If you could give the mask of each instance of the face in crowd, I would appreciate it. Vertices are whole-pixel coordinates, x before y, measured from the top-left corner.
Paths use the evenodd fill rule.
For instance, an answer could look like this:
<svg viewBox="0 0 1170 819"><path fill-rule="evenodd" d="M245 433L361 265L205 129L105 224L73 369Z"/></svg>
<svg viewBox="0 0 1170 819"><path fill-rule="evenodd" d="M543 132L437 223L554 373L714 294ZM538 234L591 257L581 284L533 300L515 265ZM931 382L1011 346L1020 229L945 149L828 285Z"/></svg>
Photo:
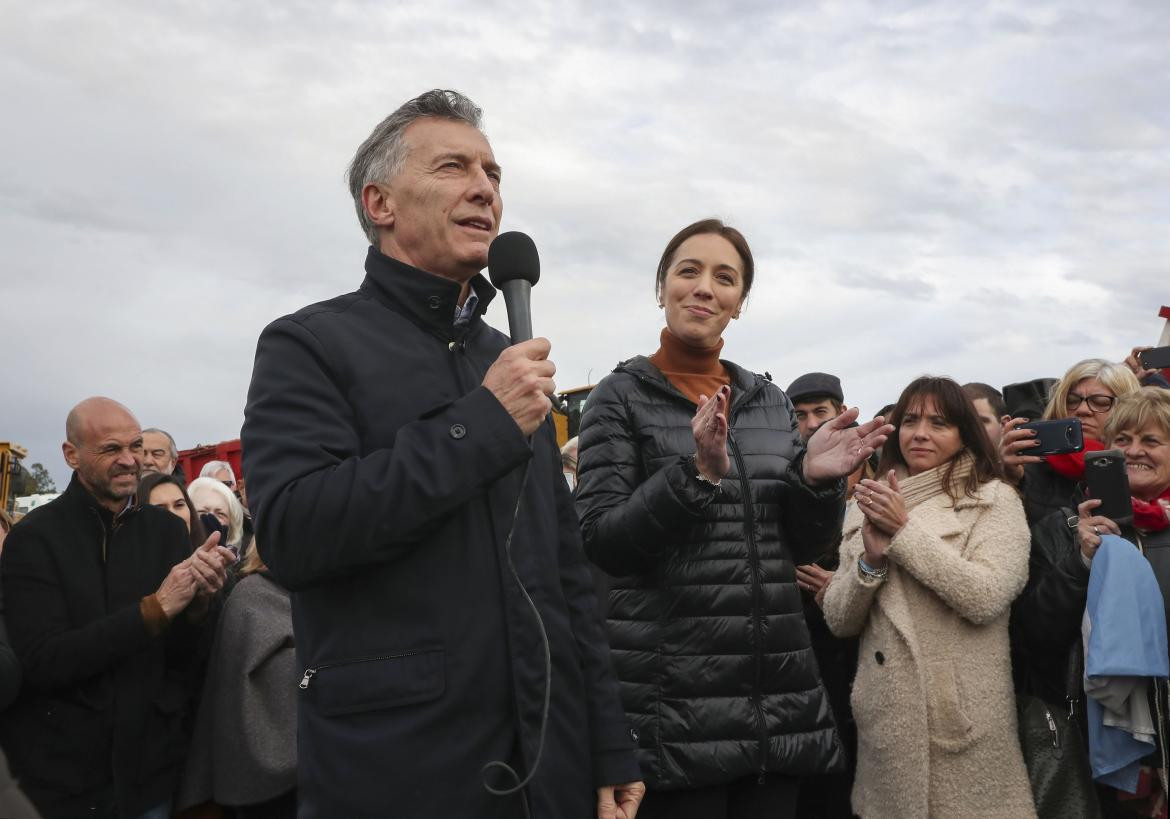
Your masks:
<svg viewBox="0 0 1170 819"><path fill-rule="evenodd" d="M152 472L172 475L177 461L172 457L171 442L166 435L156 432L143 432L143 460L142 469L143 473Z"/></svg>
<svg viewBox="0 0 1170 819"><path fill-rule="evenodd" d="M738 318L744 297L744 263L735 247L724 237L715 233L703 233L689 237L679 245L672 258L660 289L660 299L665 312L666 324L672 334L689 346L701 349L709 349L717 344L730 320Z"/></svg>
<svg viewBox="0 0 1170 819"><path fill-rule="evenodd" d="M972 404L978 417L979 421L994 449L998 450L1003 430L1003 417L996 415L987 398L980 397L972 399Z"/></svg>
<svg viewBox="0 0 1170 819"><path fill-rule="evenodd" d="M428 117L414 121L402 132L407 151L402 170L390 182L368 186L363 194L370 218L383 229L381 252L426 271L464 282L478 274L487 264L488 247L497 234L503 207L500 192L501 170L484 135L469 123L444 118Z"/></svg>
<svg viewBox="0 0 1170 819"><path fill-rule="evenodd" d="M1122 451L1125 457L1127 475L1131 494L1142 500L1151 501L1170 488L1170 434L1157 421L1151 420L1140 428L1128 428L1119 430L1110 443L1111 447Z"/></svg>
<svg viewBox="0 0 1170 819"><path fill-rule="evenodd" d="M793 403L799 433L803 441L807 443L812 436L824 423L837 417L846 408L842 405L837 405L831 398L825 397Z"/></svg>
<svg viewBox="0 0 1170 819"><path fill-rule="evenodd" d="M137 420L124 406L107 398L90 398L78 405L70 414L67 423L67 439L62 448L66 463L77 472L78 478L85 489L107 508L117 512L136 491L143 458L143 437Z"/></svg>
<svg viewBox="0 0 1170 819"><path fill-rule="evenodd" d="M235 491L236 487L236 482L231 472L225 469L220 469L211 475L212 478L224 484L230 489Z"/></svg>
<svg viewBox="0 0 1170 819"><path fill-rule="evenodd" d="M207 514L213 515L226 529L230 528L230 511L227 501L216 491L204 488L195 488L191 493L191 499L196 508L196 513L200 515Z"/></svg>
<svg viewBox="0 0 1170 819"><path fill-rule="evenodd" d="M186 501L180 488L173 483L165 482L159 484L152 489L147 502L151 505L166 509L183 520L189 534L191 530L191 510Z"/></svg>
<svg viewBox="0 0 1170 819"><path fill-rule="evenodd" d="M964 447L958 427L942 414L933 395L927 394L911 404L903 416L898 432L898 443L911 476L941 466L955 456Z"/></svg>
<svg viewBox="0 0 1170 819"><path fill-rule="evenodd" d="M1065 403L1066 417L1080 419L1084 436L1092 439L1100 440L1106 423L1116 398L1115 393L1095 376L1081 380L1069 390Z"/></svg>

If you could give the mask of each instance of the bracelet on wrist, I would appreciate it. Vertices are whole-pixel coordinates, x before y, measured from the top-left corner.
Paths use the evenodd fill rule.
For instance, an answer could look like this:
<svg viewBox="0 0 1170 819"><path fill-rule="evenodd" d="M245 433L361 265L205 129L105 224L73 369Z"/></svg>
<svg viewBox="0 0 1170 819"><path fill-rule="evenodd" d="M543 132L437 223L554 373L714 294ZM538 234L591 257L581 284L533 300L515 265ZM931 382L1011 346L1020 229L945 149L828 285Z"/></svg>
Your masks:
<svg viewBox="0 0 1170 819"><path fill-rule="evenodd" d="M712 480L703 475L699 469L697 463L697 455L691 455L687 462L688 466L688 470L692 477L709 488L718 489L721 482L721 478Z"/></svg>
<svg viewBox="0 0 1170 819"><path fill-rule="evenodd" d="M859 575L863 580L869 579L876 580L884 580L888 574L888 564L879 569L869 566L865 561L863 556L859 556L857 564Z"/></svg>

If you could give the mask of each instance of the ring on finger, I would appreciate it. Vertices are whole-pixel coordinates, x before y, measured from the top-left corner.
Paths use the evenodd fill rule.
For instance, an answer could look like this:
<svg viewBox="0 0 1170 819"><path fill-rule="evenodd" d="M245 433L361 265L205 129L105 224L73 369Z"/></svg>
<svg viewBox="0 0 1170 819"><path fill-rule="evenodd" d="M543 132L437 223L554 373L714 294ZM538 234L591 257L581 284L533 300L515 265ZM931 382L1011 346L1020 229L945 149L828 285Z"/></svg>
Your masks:
<svg viewBox="0 0 1170 819"><path fill-rule="evenodd" d="M1100 534L1099 526L1095 525L1092 528L1094 534L1099 536Z"/></svg>

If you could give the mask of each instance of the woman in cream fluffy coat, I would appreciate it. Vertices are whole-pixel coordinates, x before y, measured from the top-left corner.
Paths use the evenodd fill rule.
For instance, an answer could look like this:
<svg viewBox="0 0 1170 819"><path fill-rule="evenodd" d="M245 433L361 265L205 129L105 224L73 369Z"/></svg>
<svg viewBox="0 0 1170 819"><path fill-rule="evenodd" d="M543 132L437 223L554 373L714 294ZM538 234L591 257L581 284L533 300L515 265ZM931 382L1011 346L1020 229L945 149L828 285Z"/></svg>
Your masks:
<svg viewBox="0 0 1170 819"><path fill-rule="evenodd" d="M1008 610L1027 578L1029 535L1022 506L1013 489L998 480L1000 468L972 406L952 379L923 377L906 387L890 418L897 431L884 448L880 473L888 476L886 482L862 481L846 518L839 568L824 595L825 620L837 636L861 635L859 661L851 701L858 731L857 772L853 792L853 810L863 818L1035 817L1030 787L1018 742L1008 640Z"/></svg>

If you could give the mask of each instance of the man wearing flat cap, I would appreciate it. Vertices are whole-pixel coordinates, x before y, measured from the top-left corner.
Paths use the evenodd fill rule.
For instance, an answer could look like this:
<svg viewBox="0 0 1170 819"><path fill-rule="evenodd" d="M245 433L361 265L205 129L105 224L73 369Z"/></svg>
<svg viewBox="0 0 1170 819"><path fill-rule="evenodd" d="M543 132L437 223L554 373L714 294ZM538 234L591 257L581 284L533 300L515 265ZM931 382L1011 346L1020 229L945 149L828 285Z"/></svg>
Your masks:
<svg viewBox="0 0 1170 819"><path fill-rule="evenodd" d="M819 606L837 563L836 544L816 562L796 567L798 584L804 593L802 601L811 641L842 739L848 749L849 767L845 772L809 777L801 787L797 815L811 817L848 817L852 815L849 798L852 787L854 761L856 757L856 730L849 705L849 688L856 669L857 639L838 639L829 631ZM785 391L793 405L800 436L806 443L820 426L841 414L846 408L840 378L827 373L811 372L797 377ZM847 481L847 498L868 465L864 463Z"/></svg>
<svg viewBox="0 0 1170 819"><path fill-rule="evenodd" d="M819 372L811 372L800 376L793 381L786 392L794 407L801 438L806 442L823 423L836 417L845 409L842 389L840 379L833 375Z"/></svg>

